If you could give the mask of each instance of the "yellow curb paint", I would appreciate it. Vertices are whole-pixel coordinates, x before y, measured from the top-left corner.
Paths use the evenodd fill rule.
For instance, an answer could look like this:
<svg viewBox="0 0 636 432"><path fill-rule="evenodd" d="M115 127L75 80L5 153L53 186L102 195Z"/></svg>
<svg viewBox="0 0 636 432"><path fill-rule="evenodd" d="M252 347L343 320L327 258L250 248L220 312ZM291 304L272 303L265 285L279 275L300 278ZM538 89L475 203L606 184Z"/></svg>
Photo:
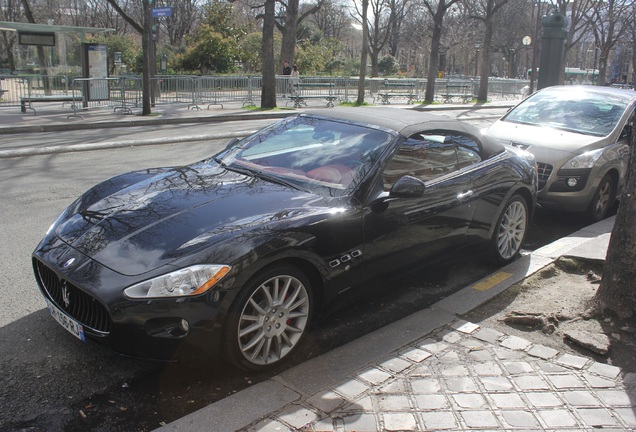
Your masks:
<svg viewBox="0 0 636 432"><path fill-rule="evenodd" d="M512 276L512 273L502 272L498 272L472 286L473 289L481 291L486 291L488 290Z"/></svg>

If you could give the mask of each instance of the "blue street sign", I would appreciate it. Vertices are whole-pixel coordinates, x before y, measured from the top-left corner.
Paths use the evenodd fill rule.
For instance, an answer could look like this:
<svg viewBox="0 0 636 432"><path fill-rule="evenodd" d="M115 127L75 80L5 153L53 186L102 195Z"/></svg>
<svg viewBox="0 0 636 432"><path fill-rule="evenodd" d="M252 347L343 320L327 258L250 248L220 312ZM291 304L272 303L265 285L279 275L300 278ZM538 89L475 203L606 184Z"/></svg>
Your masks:
<svg viewBox="0 0 636 432"><path fill-rule="evenodd" d="M152 8L152 17L168 17L172 16L173 7L162 7L160 8Z"/></svg>

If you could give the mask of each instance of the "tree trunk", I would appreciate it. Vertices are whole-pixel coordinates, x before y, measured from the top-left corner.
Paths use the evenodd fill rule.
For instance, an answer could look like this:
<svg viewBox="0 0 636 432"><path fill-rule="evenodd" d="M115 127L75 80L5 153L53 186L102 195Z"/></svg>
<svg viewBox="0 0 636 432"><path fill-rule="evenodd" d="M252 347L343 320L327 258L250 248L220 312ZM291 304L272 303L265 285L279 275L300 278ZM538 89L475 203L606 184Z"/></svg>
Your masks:
<svg viewBox="0 0 636 432"><path fill-rule="evenodd" d="M483 46L481 53L481 57L480 61L481 65L480 74L480 82L477 100L479 102L486 102L488 98L488 80L491 72L490 57L490 52L492 40L493 28L492 19L487 19L485 27Z"/></svg>
<svg viewBox="0 0 636 432"><path fill-rule="evenodd" d="M294 64L298 21L299 5L299 0L288 0L286 9L285 22L284 27L280 29L282 34L281 61L288 60L291 66Z"/></svg>
<svg viewBox="0 0 636 432"><path fill-rule="evenodd" d="M370 50L371 72L371 77L378 77L379 75L379 68L378 64L379 62L378 58L380 52L375 50L376 49L372 49Z"/></svg>
<svg viewBox="0 0 636 432"><path fill-rule="evenodd" d="M361 53L360 68L357 99L355 105L359 106L364 104L365 85L366 75L366 70L368 39L368 25L367 20L369 0L362 0L362 28L363 32Z"/></svg>
<svg viewBox="0 0 636 432"><path fill-rule="evenodd" d="M46 95L50 95L51 93L50 83L48 77L48 70L47 65L48 63L45 55L43 46L37 46L36 50L44 87L45 93ZM27 0L22 0L21 3L22 3L25 15L29 23L36 23L34 16L32 12L29 4Z"/></svg>
<svg viewBox="0 0 636 432"><path fill-rule="evenodd" d="M265 0L265 9L263 19L262 42L263 74L262 79L261 108L271 109L276 107L276 81L275 76L276 72L276 68L274 60L274 44L275 12L275 0Z"/></svg>
<svg viewBox="0 0 636 432"><path fill-rule="evenodd" d="M146 116L151 114L150 87L150 63L152 31L152 22L150 0L143 0L143 22L142 45L143 60L142 81L142 115Z"/></svg>
<svg viewBox="0 0 636 432"><path fill-rule="evenodd" d="M602 280L594 299L596 311L611 310L624 320L636 315L636 268L634 264L636 258L636 131L634 131L631 138L630 155L625 190L622 196L611 237L604 267Z"/></svg>
<svg viewBox="0 0 636 432"><path fill-rule="evenodd" d="M607 50L603 47L601 51L599 59L597 85L600 86L605 86L606 82L607 66L609 54L609 50Z"/></svg>
<svg viewBox="0 0 636 432"><path fill-rule="evenodd" d="M429 60L429 67L427 75L427 79L425 95L425 103L432 103L434 100L435 86L435 82L437 75L439 63L439 51L442 32L442 24L445 11L439 9L442 8L442 3L440 3L434 17L434 25L431 42L431 50Z"/></svg>

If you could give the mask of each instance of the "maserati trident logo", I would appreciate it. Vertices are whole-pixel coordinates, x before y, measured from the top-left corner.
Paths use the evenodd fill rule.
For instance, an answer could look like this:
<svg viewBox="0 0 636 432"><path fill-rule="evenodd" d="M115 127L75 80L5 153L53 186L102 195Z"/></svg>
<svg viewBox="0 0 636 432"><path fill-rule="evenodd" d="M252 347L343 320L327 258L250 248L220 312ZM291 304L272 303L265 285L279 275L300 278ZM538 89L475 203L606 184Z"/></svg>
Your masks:
<svg viewBox="0 0 636 432"><path fill-rule="evenodd" d="M67 286L67 282L64 280L62 283L62 299L64 304L66 308L68 308L70 304L70 293Z"/></svg>

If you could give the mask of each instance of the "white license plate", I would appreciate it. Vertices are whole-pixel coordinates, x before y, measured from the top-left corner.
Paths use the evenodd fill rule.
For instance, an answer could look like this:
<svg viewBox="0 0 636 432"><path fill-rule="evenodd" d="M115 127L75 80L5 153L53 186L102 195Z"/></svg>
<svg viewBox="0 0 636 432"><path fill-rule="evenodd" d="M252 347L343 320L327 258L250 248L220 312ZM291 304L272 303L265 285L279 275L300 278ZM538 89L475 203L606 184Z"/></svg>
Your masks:
<svg viewBox="0 0 636 432"><path fill-rule="evenodd" d="M50 313L57 322L64 328L73 335L82 341L85 341L85 337L83 327L82 325L62 311L47 299L45 299Z"/></svg>

